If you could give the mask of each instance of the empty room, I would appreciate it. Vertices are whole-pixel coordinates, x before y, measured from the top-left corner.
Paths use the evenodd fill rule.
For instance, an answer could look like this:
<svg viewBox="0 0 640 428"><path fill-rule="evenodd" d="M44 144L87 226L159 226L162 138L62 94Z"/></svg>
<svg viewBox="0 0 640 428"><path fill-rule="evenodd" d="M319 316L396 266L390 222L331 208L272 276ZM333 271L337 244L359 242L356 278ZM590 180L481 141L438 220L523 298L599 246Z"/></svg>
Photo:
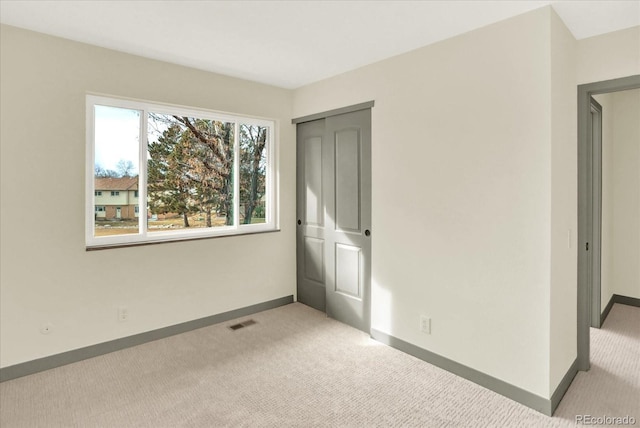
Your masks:
<svg viewBox="0 0 640 428"><path fill-rule="evenodd" d="M640 1L0 1L0 425L4 427L280 427L511 427L634 426L640 419Z"/></svg>

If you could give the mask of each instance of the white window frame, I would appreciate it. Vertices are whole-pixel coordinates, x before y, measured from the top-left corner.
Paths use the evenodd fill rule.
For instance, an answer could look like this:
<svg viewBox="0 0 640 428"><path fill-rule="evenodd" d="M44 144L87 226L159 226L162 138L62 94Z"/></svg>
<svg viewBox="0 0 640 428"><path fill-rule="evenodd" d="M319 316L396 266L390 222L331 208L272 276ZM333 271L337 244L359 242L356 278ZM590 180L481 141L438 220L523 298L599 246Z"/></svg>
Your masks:
<svg viewBox="0 0 640 428"><path fill-rule="evenodd" d="M87 143L86 158L85 213L85 239L87 249L134 245L249 234L274 231L279 230L278 209L278 192L277 137L278 121L264 118L259 118L181 106L107 96L88 94L86 98L86 139ZM94 167L95 157L95 105L140 110L139 162L138 201L147 201L147 118L149 112L192 117L235 123L234 134L234 196L233 201L234 225L209 228L197 228L147 233L148 215L139 215L139 234L129 234L95 237L95 171ZM240 196L239 169L236 164L240 161L239 129L241 124L264 126L268 128L266 155L266 195L267 209L265 215L265 223L249 224L240 224ZM146 206L139 212L147 213Z"/></svg>

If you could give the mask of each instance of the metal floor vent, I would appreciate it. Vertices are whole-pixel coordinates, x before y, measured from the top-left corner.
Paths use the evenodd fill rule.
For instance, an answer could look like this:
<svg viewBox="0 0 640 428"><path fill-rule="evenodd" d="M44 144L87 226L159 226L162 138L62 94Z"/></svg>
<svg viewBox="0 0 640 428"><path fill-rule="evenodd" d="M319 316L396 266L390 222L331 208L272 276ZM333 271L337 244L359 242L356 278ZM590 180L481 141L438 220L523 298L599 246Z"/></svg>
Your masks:
<svg viewBox="0 0 640 428"><path fill-rule="evenodd" d="M257 323L257 322L251 319L240 323L229 326L230 329L235 331L244 327L247 327Z"/></svg>

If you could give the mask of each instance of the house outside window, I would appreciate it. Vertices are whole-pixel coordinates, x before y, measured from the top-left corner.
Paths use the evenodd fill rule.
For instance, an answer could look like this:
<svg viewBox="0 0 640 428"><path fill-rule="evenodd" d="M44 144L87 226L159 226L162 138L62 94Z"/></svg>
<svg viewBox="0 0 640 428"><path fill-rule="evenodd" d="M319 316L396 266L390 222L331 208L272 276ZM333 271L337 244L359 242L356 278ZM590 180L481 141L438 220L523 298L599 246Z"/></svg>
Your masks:
<svg viewBox="0 0 640 428"><path fill-rule="evenodd" d="M105 206L100 206L96 205L95 208L95 218L98 219L104 219L106 216L106 210Z"/></svg>

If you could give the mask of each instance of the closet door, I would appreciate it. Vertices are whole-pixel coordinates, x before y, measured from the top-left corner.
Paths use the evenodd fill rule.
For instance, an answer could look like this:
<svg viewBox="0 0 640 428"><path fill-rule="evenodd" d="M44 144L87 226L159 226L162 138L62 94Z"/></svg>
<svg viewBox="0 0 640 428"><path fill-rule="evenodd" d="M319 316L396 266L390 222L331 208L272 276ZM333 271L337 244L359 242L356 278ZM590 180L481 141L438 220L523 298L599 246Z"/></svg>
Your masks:
<svg viewBox="0 0 640 428"><path fill-rule="evenodd" d="M370 109L332 116L321 120L298 124L298 300L319 310L326 311L327 315L368 333L370 329L371 235L371 120Z"/></svg>

